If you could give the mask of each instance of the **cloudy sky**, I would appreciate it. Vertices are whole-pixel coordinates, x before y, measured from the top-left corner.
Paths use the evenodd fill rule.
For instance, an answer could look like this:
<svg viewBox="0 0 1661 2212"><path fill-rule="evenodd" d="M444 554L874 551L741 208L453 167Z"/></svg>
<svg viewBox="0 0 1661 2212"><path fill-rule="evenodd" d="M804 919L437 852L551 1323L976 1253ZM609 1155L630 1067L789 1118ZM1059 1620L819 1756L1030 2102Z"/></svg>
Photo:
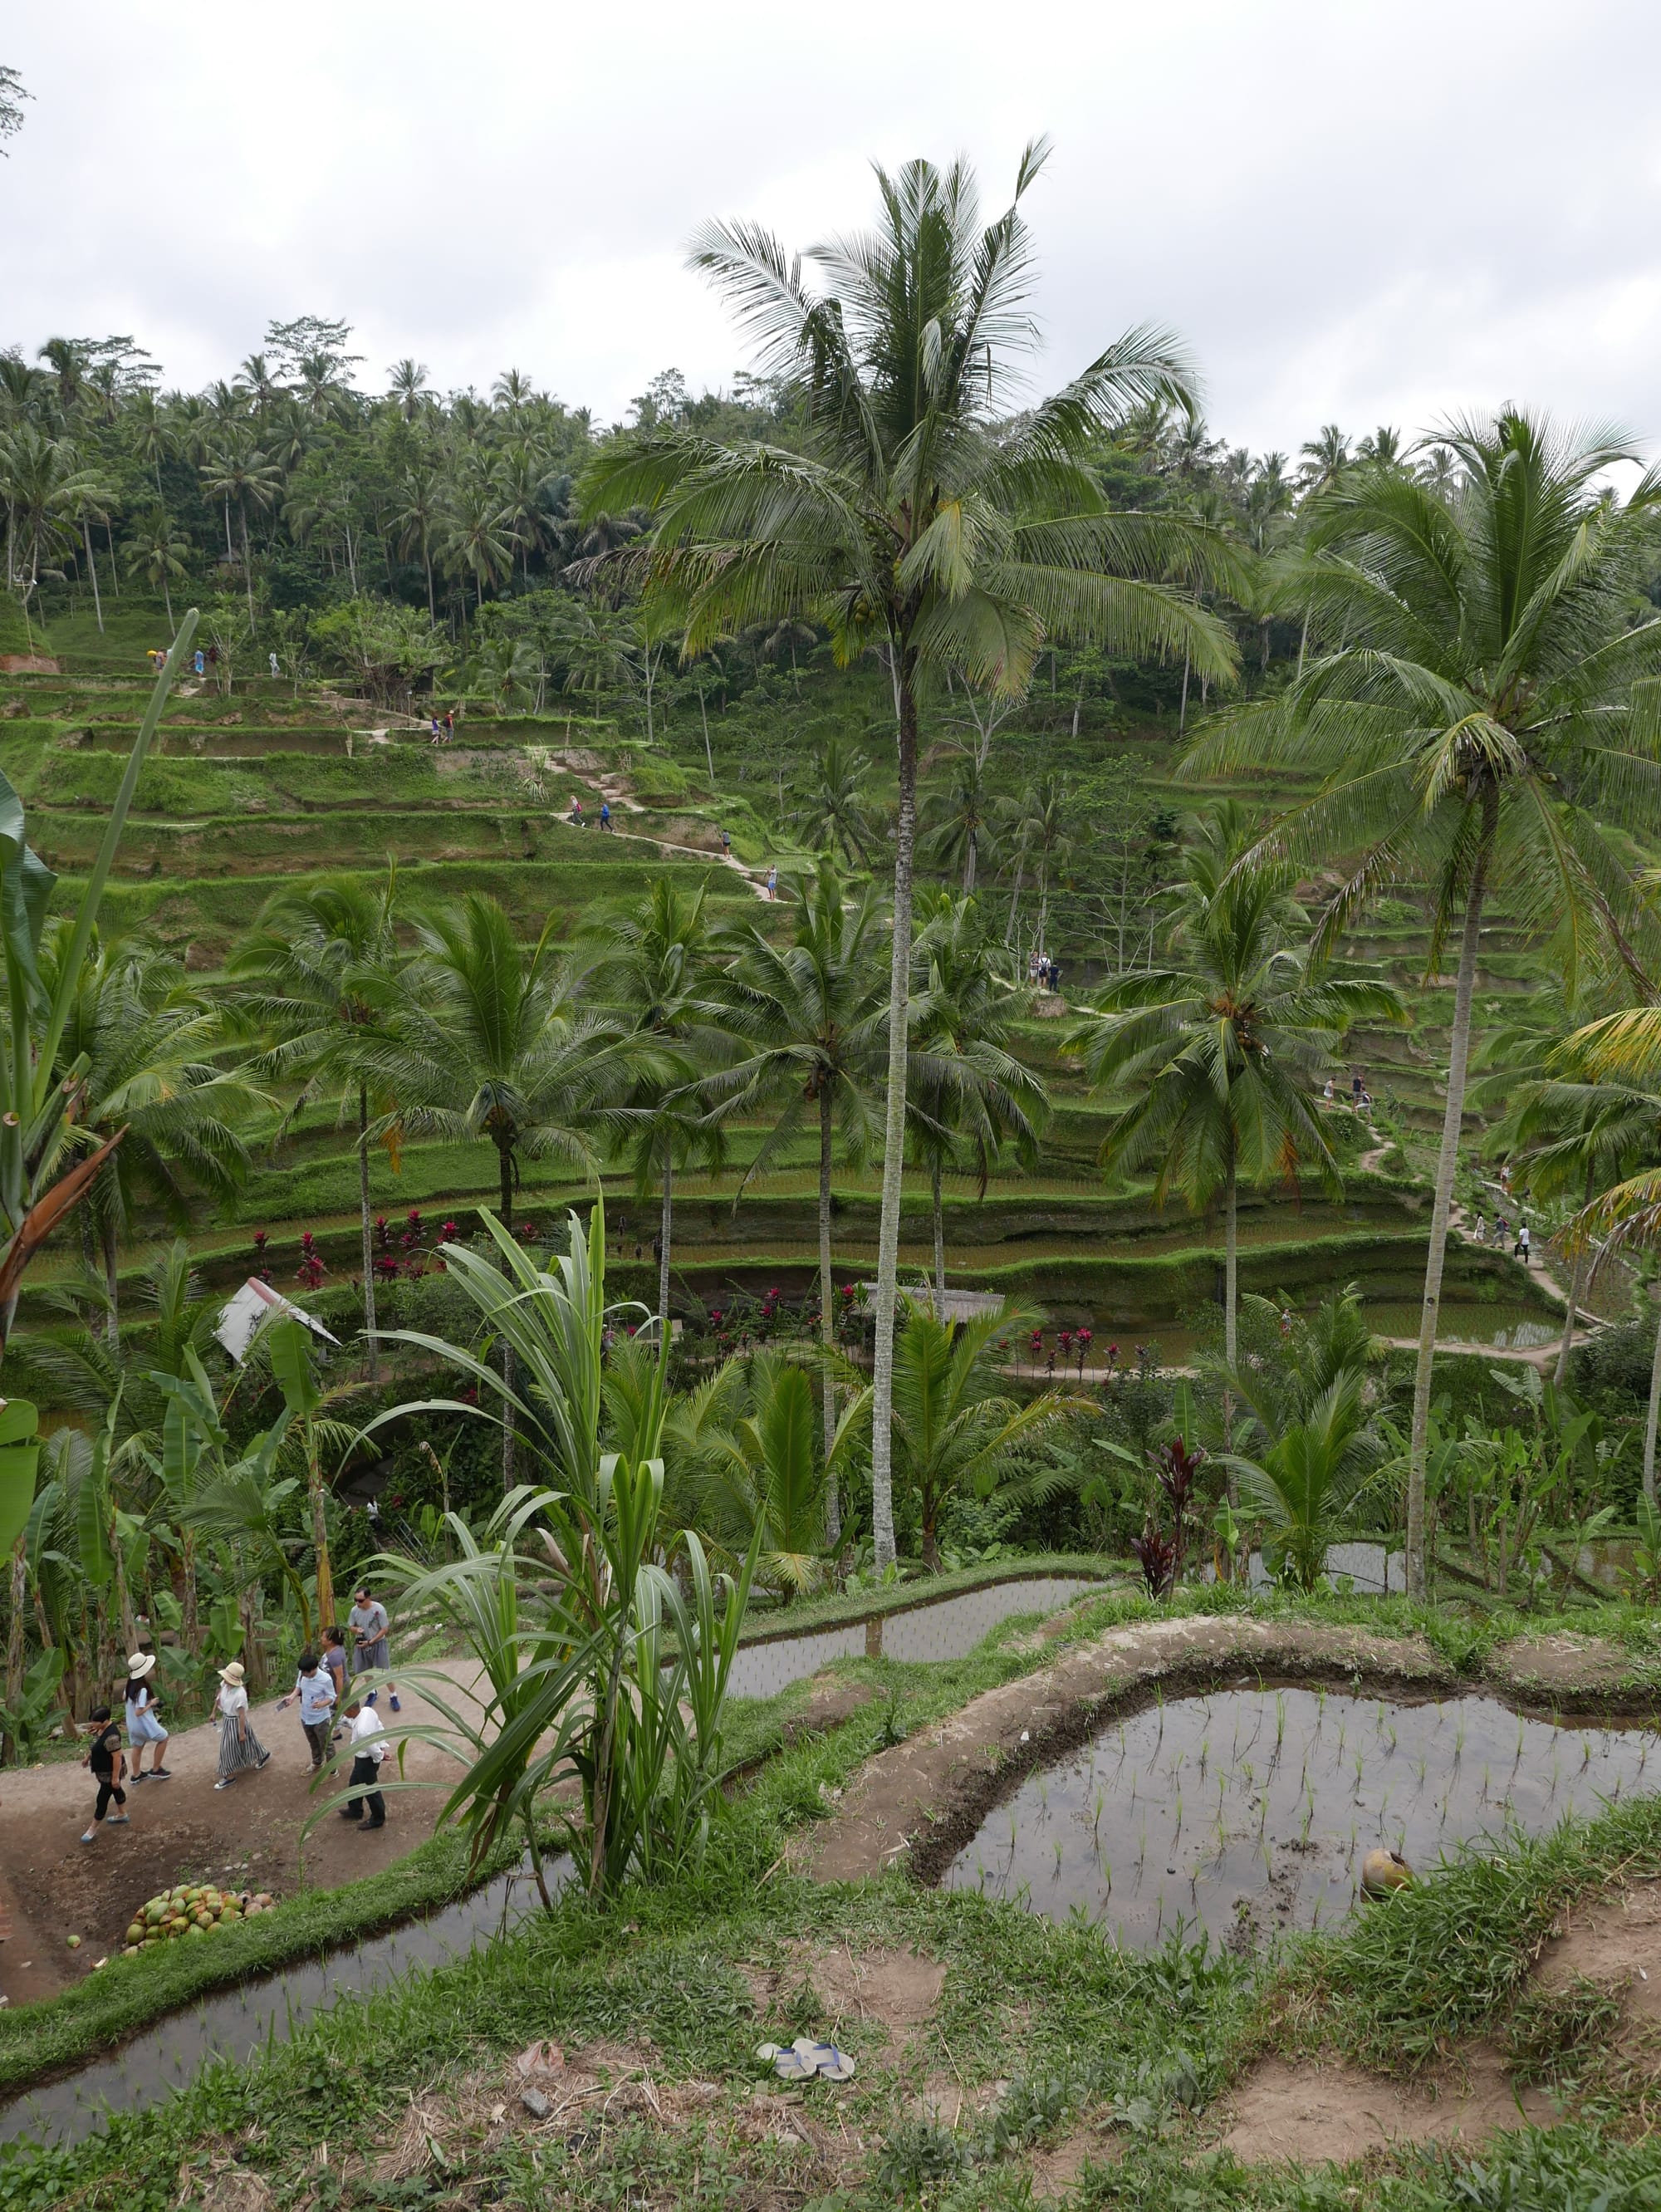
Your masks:
<svg viewBox="0 0 1661 2212"><path fill-rule="evenodd" d="M1328 419L1353 432L1519 399L1573 417L1616 418L1647 445L1661 445L1661 140L1647 119L1661 48L1656 0L1043 0L1001 6L850 0L831 12L773 4L549 6L547 0L293 0L277 11L178 0L91 0L90 6L12 10L0 47L34 96L0 174L0 343L33 351L46 336L133 331L179 386L230 374L274 316L340 315L354 323L368 386L409 353L443 386L481 386L512 363L564 398L615 419L652 374L673 363L696 386L725 380L744 356L717 306L682 264L688 229L708 213L760 217L794 247L859 221L870 207L870 163L966 151L998 204L1025 139L1048 131L1057 153L1028 205L1042 252L1043 380L1058 382L1128 324L1151 319L1178 330L1200 362L1212 424L1232 441L1291 450Z"/></svg>

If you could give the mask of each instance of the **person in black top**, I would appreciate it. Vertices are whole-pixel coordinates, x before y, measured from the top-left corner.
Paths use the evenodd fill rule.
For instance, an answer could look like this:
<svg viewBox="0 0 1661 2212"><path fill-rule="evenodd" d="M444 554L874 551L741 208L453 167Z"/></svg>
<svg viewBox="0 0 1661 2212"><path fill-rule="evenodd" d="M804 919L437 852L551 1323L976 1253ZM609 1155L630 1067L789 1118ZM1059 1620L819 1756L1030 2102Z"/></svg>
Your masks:
<svg viewBox="0 0 1661 2212"><path fill-rule="evenodd" d="M119 1728L112 1722L109 1706L100 1706L93 1714L94 1738L82 1763L89 1765L99 1789L93 1823L80 1839L86 1844L94 1842L98 1826L104 1822L112 1798L121 1809L110 1821L110 1825L130 1825L130 1816L125 1810L126 1795L122 1784L126 1769Z"/></svg>

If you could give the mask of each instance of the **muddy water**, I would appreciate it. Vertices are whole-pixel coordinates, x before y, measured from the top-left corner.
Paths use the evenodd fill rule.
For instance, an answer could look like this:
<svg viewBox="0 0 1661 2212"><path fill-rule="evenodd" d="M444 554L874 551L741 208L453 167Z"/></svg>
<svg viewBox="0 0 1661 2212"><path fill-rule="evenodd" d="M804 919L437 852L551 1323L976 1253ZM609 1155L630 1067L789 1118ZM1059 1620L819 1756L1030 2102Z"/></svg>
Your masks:
<svg viewBox="0 0 1661 2212"><path fill-rule="evenodd" d="M1570 1812L1592 1815L1622 1796L1661 1786L1661 1736L1640 1730L1602 1730L1525 1719L1494 1700L1473 1696L1415 1706L1303 1687L1267 1692L1253 1686L1161 1704L1105 1730L1076 1754L1023 1783L1015 1797L993 1811L945 1874L944 1887L981 1891L1059 1920L1078 1908L1135 1948L1156 1947L1177 1923L1238 1940L1333 1924L1354 1905L1366 1851L1380 1845L1397 1850L1422 1873L1457 1845L1495 1844L1511 1825L1537 1834Z"/></svg>
<svg viewBox="0 0 1661 2212"><path fill-rule="evenodd" d="M0 2106L0 2142L22 2137L43 2141L73 2138L100 2124L105 2110L147 2106L188 2083L204 2063L216 2058L244 2059L339 2000L369 1996L414 1969L443 1966L512 1929L536 1908L536 1891L526 1877L517 1875L501 1879L426 1920L415 1922L351 1948L227 1991L142 2033L110 2058ZM1029 1578L996 1584L853 1626L750 1644L737 1655L731 1683L734 1694L763 1698L811 1674L832 1659L879 1650L899 1659L941 1661L967 1656L994 1625L1013 1614L1052 1613L1093 1584L1088 1577ZM550 1872L555 1885L562 1884L570 1869L563 1860Z"/></svg>

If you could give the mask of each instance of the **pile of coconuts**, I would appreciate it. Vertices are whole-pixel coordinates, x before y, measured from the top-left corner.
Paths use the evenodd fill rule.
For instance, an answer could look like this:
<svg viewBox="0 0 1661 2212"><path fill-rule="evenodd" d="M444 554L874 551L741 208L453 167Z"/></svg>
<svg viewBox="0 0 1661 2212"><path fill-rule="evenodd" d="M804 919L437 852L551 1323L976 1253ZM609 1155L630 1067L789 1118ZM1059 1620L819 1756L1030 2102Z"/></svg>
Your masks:
<svg viewBox="0 0 1661 2212"><path fill-rule="evenodd" d="M124 1954L130 1957L170 1940L211 1935L270 1910L276 1900L270 1893L227 1892L210 1884L179 1886L147 1901L136 1912L126 1931Z"/></svg>

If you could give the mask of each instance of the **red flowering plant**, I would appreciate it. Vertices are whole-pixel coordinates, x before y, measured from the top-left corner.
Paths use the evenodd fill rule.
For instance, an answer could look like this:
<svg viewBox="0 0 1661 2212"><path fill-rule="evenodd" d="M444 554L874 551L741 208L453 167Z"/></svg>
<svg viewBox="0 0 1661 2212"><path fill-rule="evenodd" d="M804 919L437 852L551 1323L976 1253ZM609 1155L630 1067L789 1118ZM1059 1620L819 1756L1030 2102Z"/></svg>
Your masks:
<svg viewBox="0 0 1661 2212"><path fill-rule="evenodd" d="M268 1255L269 1234L263 1228L253 1231L252 1241L254 1250L254 1270L257 1279L269 1285L271 1279Z"/></svg>
<svg viewBox="0 0 1661 2212"><path fill-rule="evenodd" d="M1094 1340L1094 1331L1087 1326L1080 1328L1076 1333L1074 1340L1079 1377L1082 1381L1086 1364Z"/></svg>
<svg viewBox="0 0 1661 2212"><path fill-rule="evenodd" d="M302 1233L299 1263L295 1279L309 1290L318 1289L326 1269L325 1263L316 1245L313 1232L308 1230Z"/></svg>

